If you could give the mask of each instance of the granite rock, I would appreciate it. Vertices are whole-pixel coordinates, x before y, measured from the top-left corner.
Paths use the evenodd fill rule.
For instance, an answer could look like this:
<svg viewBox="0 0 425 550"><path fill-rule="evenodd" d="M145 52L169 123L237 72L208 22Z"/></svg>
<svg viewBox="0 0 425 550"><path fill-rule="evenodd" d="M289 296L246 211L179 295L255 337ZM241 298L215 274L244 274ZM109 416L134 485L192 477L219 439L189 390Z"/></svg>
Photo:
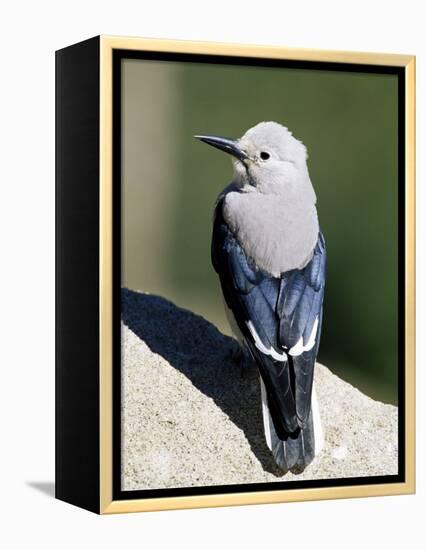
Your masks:
<svg viewBox="0 0 425 550"><path fill-rule="evenodd" d="M374 401L321 365L316 365L315 380L325 439L323 451L302 474L281 476L266 445L263 430L259 380L255 364L246 364L242 370L233 360L234 341L221 333L210 323L198 315L178 307L161 297L122 289L122 489L129 490L217 485L389 475L397 473L397 407Z"/></svg>

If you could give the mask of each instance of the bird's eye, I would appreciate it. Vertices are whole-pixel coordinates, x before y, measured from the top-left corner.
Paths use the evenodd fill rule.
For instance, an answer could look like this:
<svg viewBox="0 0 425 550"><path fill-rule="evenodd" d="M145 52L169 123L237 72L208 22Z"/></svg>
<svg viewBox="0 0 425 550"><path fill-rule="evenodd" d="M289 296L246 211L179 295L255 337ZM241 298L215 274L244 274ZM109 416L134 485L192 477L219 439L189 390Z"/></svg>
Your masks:
<svg viewBox="0 0 425 550"><path fill-rule="evenodd" d="M270 158L270 154L268 152L262 151L260 154L260 158L263 160L268 160Z"/></svg>

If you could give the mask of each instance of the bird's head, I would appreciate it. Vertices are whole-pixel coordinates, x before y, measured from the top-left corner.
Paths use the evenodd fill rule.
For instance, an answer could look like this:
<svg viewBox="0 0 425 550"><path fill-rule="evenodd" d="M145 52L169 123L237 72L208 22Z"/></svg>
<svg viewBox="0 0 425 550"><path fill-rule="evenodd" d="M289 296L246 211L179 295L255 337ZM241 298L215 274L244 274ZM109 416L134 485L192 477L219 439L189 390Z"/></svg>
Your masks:
<svg viewBox="0 0 425 550"><path fill-rule="evenodd" d="M287 128L275 122L262 122L249 129L240 139L232 139L215 136L199 135L195 137L208 144L232 155L234 171L234 181L245 191L250 192L255 191L267 194L285 194L301 190L310 190L315 201L315 196L308 176L306 147L298 140L292 134Z"/></svg>

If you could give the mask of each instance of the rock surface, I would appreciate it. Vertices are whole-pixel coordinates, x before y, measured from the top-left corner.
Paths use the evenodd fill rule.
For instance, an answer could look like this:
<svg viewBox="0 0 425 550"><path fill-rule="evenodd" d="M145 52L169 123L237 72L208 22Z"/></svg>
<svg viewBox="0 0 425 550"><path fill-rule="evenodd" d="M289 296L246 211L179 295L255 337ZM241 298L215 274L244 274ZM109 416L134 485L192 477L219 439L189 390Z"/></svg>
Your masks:
<svg viewBox="0 0 425 550"><path fill-rule="evenodd" d="M124 289L122 293L122 383L123 400L122 419L123 455L122 490L237 484L397 474L397 407L374 401L334 375L324 366L316 364L315 379L325 438L323 451L302 474L280 476L264 440L258 375L254 365L247 365L243 371L230 359L234 340L223 335L208 321L161 298Z"/></svg>

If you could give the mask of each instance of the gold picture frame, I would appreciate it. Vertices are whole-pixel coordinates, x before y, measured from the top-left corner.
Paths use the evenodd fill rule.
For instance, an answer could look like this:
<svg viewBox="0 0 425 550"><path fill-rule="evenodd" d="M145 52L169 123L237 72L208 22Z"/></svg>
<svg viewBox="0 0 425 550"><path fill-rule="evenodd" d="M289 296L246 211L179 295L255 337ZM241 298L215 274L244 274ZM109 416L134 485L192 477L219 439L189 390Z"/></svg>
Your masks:
<svg viewBox="0 0 425 550"><path fill-rule="evenodd" d="M254 504L405 494L414 493L415 489L415 56L408 55L314 50L263 46L105 36L92 39L93 64L99 64L98 105L99 154L97 159L99 171L98 200L98 248L99 252L98 273L98 363L97 367L98 391L98 448L97 461L99 478L90 505L85 502L86 496L74 496L70 489L71 481L76 482L77 471L66 475L63 456L71 452L61 438L57 454L57 475L60 479L56 497L103 514ZM404 481L398 483L350 485L349 478L345 486L305 488L234 493L113 500L113 354L112 350L113 340L113 145L113 54L115 50L135 51L286 60L323 63L387 66L400 68L404 72L405 171L405 357L405 462ZM65 80L66 58L75 46L59 51L58 77ZM60 396L64 391L61 384L64 368L59 355L57 375ZM62 420L63 410L57 417L59 423L58 430L65 429L67 420ZM63 144L66 140L62 138L59 156L65 154ZM88 483L87 477L82 473L83 482ZM60 173L57 185L62 186ZM60 117L59 132L64 119ZM63 479L68 475L69 482ZM80 424L75 429L82 429Z"/></svg>

